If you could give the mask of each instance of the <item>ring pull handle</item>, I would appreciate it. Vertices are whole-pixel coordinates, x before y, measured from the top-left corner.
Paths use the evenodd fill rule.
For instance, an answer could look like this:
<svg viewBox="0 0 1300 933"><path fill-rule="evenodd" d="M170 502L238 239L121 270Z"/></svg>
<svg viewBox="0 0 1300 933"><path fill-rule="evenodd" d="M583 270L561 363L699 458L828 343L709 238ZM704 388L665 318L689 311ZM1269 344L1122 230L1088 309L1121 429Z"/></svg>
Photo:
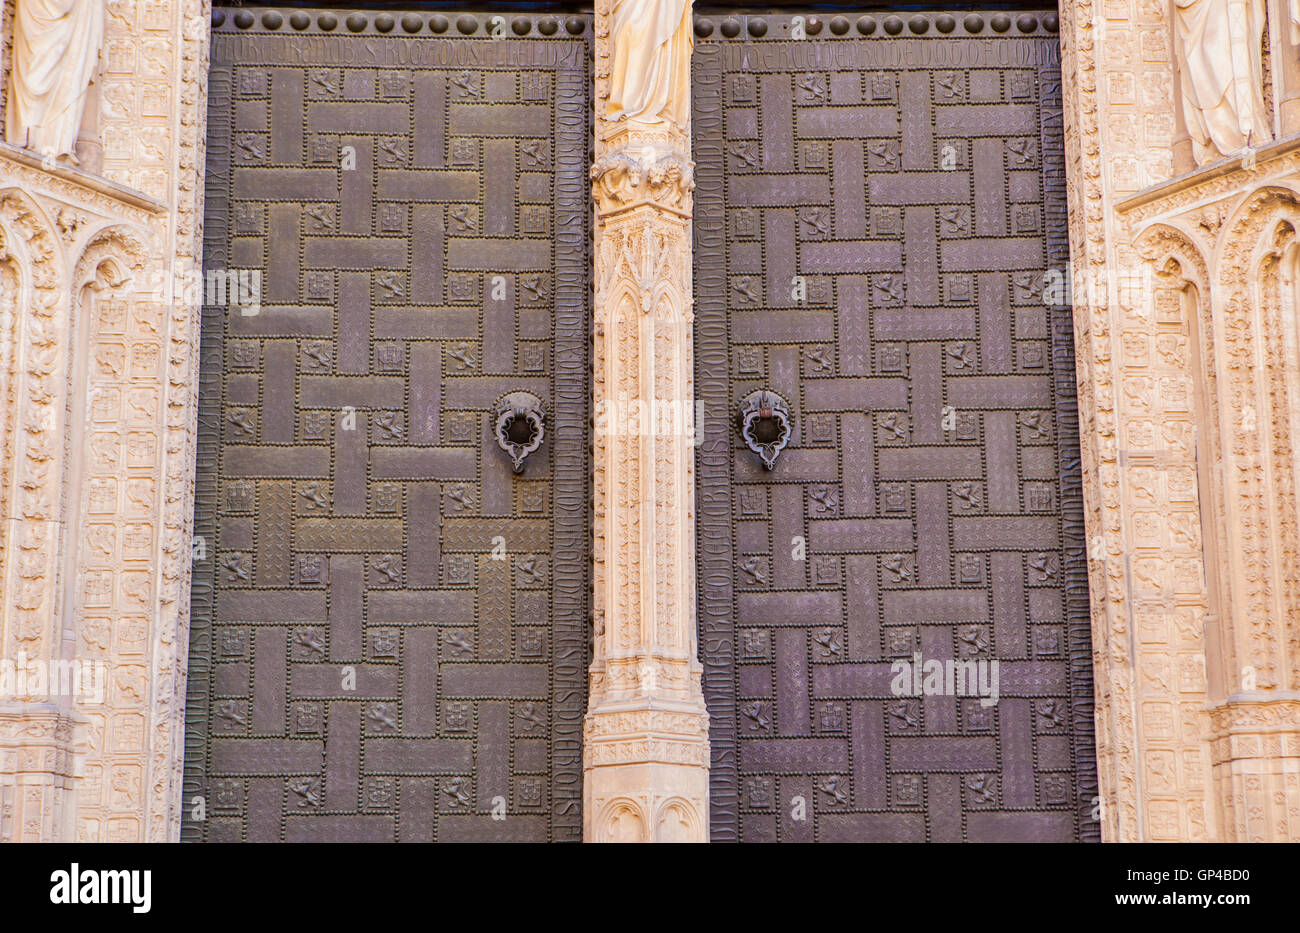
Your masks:
<svg viewBox="0 0 1300 933"><path fill-rule="evenodd" d="M544 421L545 417L542 402L537 396L525 391L517 391L506 395L498 400L496 407L495 438L500 448L510 456L515 474L523 474L527 457L539 448L545 435Z"/></svg>
<svg viewBox="0 0 1300 933"><path fill-rule="evenodd" d="M740 428L742 436L749 449L759 455L765 469L772 470L779 455L789 441L792 431L792 418L789 405L779 394L767 389L762 389L754 391L742 401L740 411Z"/></svg>

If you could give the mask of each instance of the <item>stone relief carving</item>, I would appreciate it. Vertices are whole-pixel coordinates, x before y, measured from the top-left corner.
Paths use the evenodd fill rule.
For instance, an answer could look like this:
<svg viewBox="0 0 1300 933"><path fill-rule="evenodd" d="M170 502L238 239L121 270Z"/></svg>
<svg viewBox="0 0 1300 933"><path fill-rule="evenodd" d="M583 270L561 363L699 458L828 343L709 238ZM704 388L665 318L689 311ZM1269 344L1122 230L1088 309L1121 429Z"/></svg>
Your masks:
<svg viewBox="0 0 1300 933"><path fill-rule="evenodd" d="M43 168L24 154L0 157L0 225L18 267L19 354L1 359L1 398L10 400L11 483L5 484L4 514L18 515L2 554L16 593L0 620L5 653L54 651L67 618L76 619L78 651L110 661L109 707L86 711L83 775L77 780L75 821L55 822L59 800L48 795L32 803L42 838L91 841L175 840L179 827L181 751L194 463L194 412L198 319L196 307L167 284L199 266L208 10L196 0L149 2L122 0L88 13L104 30L105 181L95 181ZM70 318L104 347L103 362L117 369L98 394L73 400L97 405L91 431L105 436L85 450L87 462L114 456L134 470L130 479L108 468L86 492L94 498L96 515L124 515L123 551L102 556L108 536L69 542L62 561L54 529L67 526L80 495L58 495L67 456L60 420L47 413L66 402L67 361L72 352ZM129 299L124 320L107 329L81 314L83 286L93 282L101 295L130 275L145 292L112 298ZM70 65L58 76L88 83L84 119L67 122L85 132L95 117L93 67L81 77ZM67 591L67 607L56 566L87 571ZM84 135L74 152L83 169L94 169ZM132 342L122 372L117 345ZM88 586L99 605L81 612ZM100 43L96 39L86 57L93 66ZM119 403L117 423L104 417ZM58 8L81 11L82 0Z"/></svg>
<svg viewBox="0 0 1300 933"><path fill-rule="evenodd" d="M1263 94L1262 39L1266 21L1265 0L1175 0L1174 8L1183 113L1197 163L1205 163L1249 147L1257 148L1272 139Z"/></svg>
<svg viewBox="0 0 1300 933"><path fill-rule="evenodd" d="M58 313L65 297L58 270L59 245L41 210L24 194L8 191L0 194L0 224L16 234L5 237L11 244L24 241L27 249L22 261L32 282L27 288L27 308L21 324L25 368L5 373L10 385L6 398L13 398L18 408L16 419L25 429L15 440L14 474L15 478L14 502L6 503L6 513L19 519L15 534L18 553L7 555L17 571L12 601L6 608L5 650L22 648L34 657L45 652L54 636L52 622L57 594L52 572L55 561L61 485L59 467L62 451L48 433L57 431L64 394L59 378L65 370L66 318Z"/></svg>
<svg viewBox="0 0 1300 933"><path fill-rule="evenodd" d="M1299 297L1296 232L1300 227L1300 151L1294 146L1273 154L1259 167L1180 186L1120 213L1140 233L1134 244L1155 274L1155 321L1166 350L1174 350L1172 325L1182 314L1191 324L1189 354L1173 352L1170 359L1196 361L1187 374L1198 383L1195 451L1178 454L1216 480L1187 503L1206 500L1203 534L1195 535L1194 515L1180 521L1178 505L1169 514L1170 528L1180 530L1191 548L1203 543L1207 601L1199 619L1190 606L1162 628L1169 614L1135 613L1138 640L1152 642L1137 685L1140 704L1181 712L1170 723L1179 733L1185 767L1176 788L1180 799L1151 801L1159 786L1147 774L1149 830L1174 837L1272 841L1294 839L1300 791L1288 745L1297 729L1274 714L1290 706L1300 667L1300 642L1286 621L1296 614L1299 557L1295 473L1300 351L1295 316ZM1165 741L1148 740L1147 759L1179 750ZM1184 301L1165 300L1167 284L1181 291ZM1212 787L1203 804L1195 797Z"/></svg>
<svg viewBox="0 0 1300 933"><path fill-rule="evenodd" d="M1233 280L1268 289L1254 269L1249 248L1229 249L1225 243L1273 237L1274 226L1237 233L1227 221L1265 177L1295 182L1300 161L1294 149L1270 156L1269 164L1123 200L1144 183L1139 160L1158 143L1152 131L1171 124L1171 96L1157 93L1165 50L1145 40L1170 17L1167 8L1152 0L1139 0L1128 19L1098 19L1101 4L1085 0L1062 6L1063 68L1075 78L1064 85L1076 341L1080 371L1080 415L1090 553L1101 805L1104 839L1117 840L1243 838L1248 814L1258 817L1250 832L1289 833L1286 814L1299 812L1294 789L1262 773L1285 774L1290 764L1276 750L1286 737L1252 735L1215 737L1206 710L1205 663L1218 624L1198 548L1224 534L1225 524L1202 524L1200 499L1212 499L1223 516L1221 482L1203 489L1196 471L1198 445L1185 430L1186 399L1171 404L1164 389L1190 385L1193 359L1223 360L1234 352L1224 344L1244 342L1248 314L1226 311ZM1133 549L1153 527L1147 508L1167 513L1169 540L1154 562ZM1209 411L1230 394L1210 369L1203 374ZM1233 435L1232 427L1215 430L1213 416L1196 416L1194 436ZM1256 778L1233 779L1230 770L1245 752L1256 757L1242 763ZM1238 331L1225 339L1220 327L1185 328L1198 319ZM1220 462L1209 475L1231 474L1236 468ZM1121 282L1136 275L1144 286L1126 290ZM1125 53L1142 41L1141 61Z"/></svg>
<svg viewBox="0 0 1300 933"><path fill-rule="evenodd" d="M17 0L13 25L14 45L6 114L6 141L48 156L69 158L76 165L84 157L93 160L93 140L85 140L78 151L78 138L86 115L94 124L93 108L88 108L104 36L104 3L100 0Z"/></svg>

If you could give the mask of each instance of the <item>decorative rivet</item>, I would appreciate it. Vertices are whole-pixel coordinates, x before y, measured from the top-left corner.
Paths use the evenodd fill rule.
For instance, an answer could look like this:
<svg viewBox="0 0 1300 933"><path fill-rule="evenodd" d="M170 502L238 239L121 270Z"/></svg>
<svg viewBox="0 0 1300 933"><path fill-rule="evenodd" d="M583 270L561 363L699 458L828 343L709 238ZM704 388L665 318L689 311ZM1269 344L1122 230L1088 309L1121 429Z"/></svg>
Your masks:
<svg viewBox="0 0 1300 933"><path fill-rule="evenodd" d="M766 21L761 18L751 18L747 24L750 35L756 37L761 37L766 34L768 27Z"/></svg>
<svg viewBox="0 0 1300 933"><path fill-rule="evenodd" d="M912 33L919 35L924 33L928 30L929 22L927 18L923 16L918 15L912 17L909 21L908 26Z"/></svg>
<svg viewBox="0 0 1300 933"><path fill-rule="evenodd" d="M213 8L212 13L211 22L214 27L219 27L224 24L226 16L223 11Z"/></svg>
<svg viewBox="0 0 1300 933"><path fill-rule="evenodd" d="M552 18L548 18L542 20L538 25L538 29L541 34L548 36L555 34L558 28L558 22Z"/></svg>
<svg viewBox="0 0 1300 933"><path fill-rule="evenodd" d="M1059 28L1059 19L1056 13L1048 13L1043 18L1043 25L1046 30L1053 33L1057 32Z"/></svg>
<svg viewBox="0 0 1300 933"><path fill-rule="evenodd" d="M320 29L327 32L335 29L338 24L338 20L333 14L327 13L322 13L317 20L317 24Z"/></svg>
<svg viewBox="0 0 1300 933"><path fill-rule="evenodd" d="M515 17L512 21L512 30L516 35L521 36L527 35L531 28L531 20L526 17Z"/></svg>
<svg viewBox="0 0 1300 933"><path fill-rule="evenodd" d="M1004 13L997 13L991 18L990 23L993 30L1000 33L1005 32L1011 27L1011 20L1009 16Z"/></svg>
<svg viewBox="0 0 1300 933"><path fill-rule="evenodd" d="M982 17L976 14L971 14L964 17L963 24L966 30L970 33L978 33L983 29L984 21Z"/></svg>
<svg viewBox="0 0 1300 933"><path fill-rule="evenodd" d="M694 30L696 35L701 38L705 38L709 36L713 33L715 27L711 20L704 18L697 18L694 25Z"/></svg>
<svg viewBox="0 0 1300 933"><path fill-rule="evenodd" d="M884 20L883 27L886 33L890 35L898 35L904 29L904 22L900 17L891 15Z"/></svg>
<svg viewBox="0 0 1300 933"><path fill-rule="evenodd" d="M262 17L262 22L265 27L269 29L278 29L283 23L283 17L278 11L272 10L264 13Z"/></svg>
<svg viewBox="0 0 1300 933"><path fill-rule="evenodd" d="M357 32L364 30L367 24L367 18L363 15L359 13L353 13L346 18L345 24L350 31Z"/></svg>
<svg viewBox="0 0 1300 933"><path fill-rule="evenodd" d="M565 21L566 30L572 35L576 36L582 34L585 28L585 20L580 17L570 17Z"/></svg>
<svg viewBox="0 0 1300 933"><path fill-rule="evenodd" d="M466 35L474 33L478 27L478 20L474 17L467 14L460 16L457 20L456 25L459 32Z"/></svg>
<svg viewBox="0 0 1300 933"><path fill-rule="evenodd" d="M290 25L297 30L302 30L307 28L310 24L310 18L304 13L300 11L295 11L289 18Z"/></svg>
<svg viewBox="0 0 1300 933"><path fill-rule="evenodd" d="M805 32L809 35L816 35L820 33L823 27L822 19L812 16L807 18L805 25Z"/></svg>
<svg viewBox="0 0 1300 933"><path fill-rule="evenodd" d="M720 29L723 35L728 38L734 38L740 34L740 22L732 18L727 18L721 25Z"/></svg>
<svg viewBox="0 0 1300 933"><path fill-rule="evenodd" d="M376 17L375 22L375 28L382 33L388 33L393 29L396 23L393 17L387 13L383 13Z"/></svg>
<svg viewBox="0 0 1300 933"><path fill-rule="evenodd" d="M254 15L246 10L241 10L234 16L234 21L237 26L242 29L250 28L254 23Z"/></svg>
<svg viewBox="0 0 1300 933"><path fill-rule="evenodd" d="M1023 33L1030 33L1035 31L1037 27L1037 18L1029 14L1024 14L1018 18L1016 24L1018 29Z"/></svg>
<svg viewBox="0 0 1300 933"><path fill-rule="evenodd" d="M863 35L870 35L874 33L877 25L875 19L870 16L862 16L857 21L857 31Z"/></svg>
<svg viewBox="0 0 1300 933"><path fill-rule="evenodd" d="M947 34L952 32L956 25L956 21L954 17L948 14L942 14L935 19L935 27L940 33Z"/></svg>
<svg viewBox="0 0 1300 933"><path fill-rule="evenodd" d="M832 18L829 25L832 33L840 37L849 31L850 25L849 21L844 16L837 16Z"/></svg>

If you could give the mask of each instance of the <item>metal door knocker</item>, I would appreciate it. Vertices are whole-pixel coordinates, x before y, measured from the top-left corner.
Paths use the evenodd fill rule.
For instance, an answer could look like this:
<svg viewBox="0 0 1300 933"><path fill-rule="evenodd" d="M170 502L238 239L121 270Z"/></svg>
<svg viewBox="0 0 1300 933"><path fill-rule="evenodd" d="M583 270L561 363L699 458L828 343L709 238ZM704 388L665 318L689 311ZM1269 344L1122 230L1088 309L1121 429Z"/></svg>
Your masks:
<svg viewBox="0 0 1300 933"><path fill-rule="evenodd" d="M787 444L791 436L791 417L788 403L780 396L771 390L763 389L751 393L742 401L740 413L740 427L742 436L749 449L758 454L767 470L773 470L777 457Z"/></svg>
<svg viewBox="0 0 1300 933"><path fill-rule="evenodd" d="M530 392L518 391L506 395L497 401L496 411L495 434L498 445L511 457L514 473L523 474L526 458L540 447L545 433L542 401Z"/></svg>

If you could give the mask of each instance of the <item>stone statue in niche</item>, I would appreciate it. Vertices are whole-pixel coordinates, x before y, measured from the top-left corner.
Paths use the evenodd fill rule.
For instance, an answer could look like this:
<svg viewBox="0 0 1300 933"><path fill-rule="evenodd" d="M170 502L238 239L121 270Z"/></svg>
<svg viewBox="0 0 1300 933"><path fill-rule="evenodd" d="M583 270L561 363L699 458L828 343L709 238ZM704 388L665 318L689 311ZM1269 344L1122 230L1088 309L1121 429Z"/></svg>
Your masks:
<svg viewBox="0 0 1300 933"><path fill-rule="evenodd" d="M1262 39L1266 21L1265 0L1173 0L1183 115L1198 165L1235 153L1247 146L1254 148L1272 140L1262 92Z"/></svg>
<svg viewBox="0 0 1300 933"><path fill-rule="evenodd" d="M648 124L669 123L684 132L690 123L689 73L692 38L691 8L689 0L614 0L610 12L610 41L612 49L609 120L632 121Z"/></svg>
<svg viewBox="0 0 1300 933"><path fill-rule="evenodd" d="M63 158L92 171L98 171L97 113L98 105L95 81L104 33L105 0L16 0L13 24L13 50L6 119L6 141L52 158Z"/></svg>

